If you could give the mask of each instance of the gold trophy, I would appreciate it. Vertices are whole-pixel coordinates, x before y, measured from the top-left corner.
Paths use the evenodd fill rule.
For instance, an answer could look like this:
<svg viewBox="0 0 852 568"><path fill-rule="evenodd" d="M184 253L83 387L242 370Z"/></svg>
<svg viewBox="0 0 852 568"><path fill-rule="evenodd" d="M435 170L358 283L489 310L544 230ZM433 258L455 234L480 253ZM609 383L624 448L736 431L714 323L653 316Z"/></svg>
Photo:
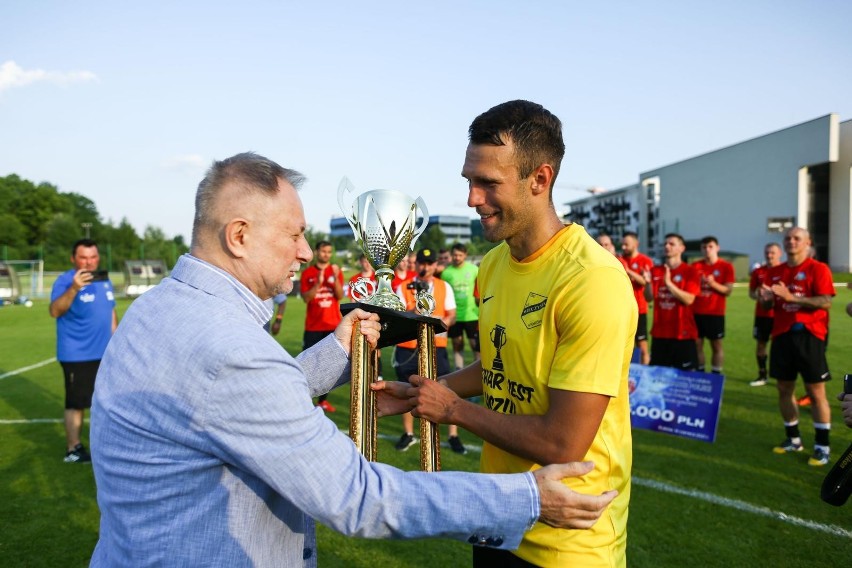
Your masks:
<svg viewBox="0 0 852 568"><path fill-rule="evenodd" d="M357 307L378 314L382 324L382 332L377 349L413 339L418 339L418 374L433 380L437 380L437 370L434 339L436 327L441 333L447 328L439 318L430 317L435 305L434 299L424 291L417 295L417 313L406 312L404 305L391 288L395 266L405 257L428 224L428 211L422 198L413 200L402 192L390 190L373 190L361 194L347 206L346 194L354 189L348 178L343 178L338 188L338 203L354 234L357 242L376 272L376 284L367 279L359 279L352 287L352 297L356 302L342 305L340 310L345 313ZM360 333L360 325L356 324L353 334L351 353L352 359L351 367L350 436L362 454L370 461L376 461L377 418L375 396L369 385L378 379L378 355ZM421 419L421 471L440 471L440 449L439 430L434 423ZM417 225L418 216L422 221Z"/></svg>

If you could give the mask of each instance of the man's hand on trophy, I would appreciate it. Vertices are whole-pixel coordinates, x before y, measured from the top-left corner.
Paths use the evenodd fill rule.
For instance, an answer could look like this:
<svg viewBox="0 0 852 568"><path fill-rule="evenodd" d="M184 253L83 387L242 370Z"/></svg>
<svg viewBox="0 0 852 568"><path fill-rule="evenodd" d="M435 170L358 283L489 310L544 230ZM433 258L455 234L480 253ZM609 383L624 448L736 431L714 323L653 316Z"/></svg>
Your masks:
<svg viewBox="0 0 852 568"><path fill-rule="evenodd" d="M562 482L563 478L583 476L593 470L593 462L571 462L563 464L552 464L533 471L540 495L540 512L539 521L557 528L580 529L589 529L595 524L605 509L618 494L614 489L598 495L589 495L575 492Z"/></svg>
<svg viewBox="0 0 852 568"><path fill-rule="evenodd" d="M345 316L337 327L334 332L335 337L345 350L347 354L350 354L353 328L356 322L360 322L360 328L361 334L365 336L369 344L375 349L380 335L381 325L378 315L361 309L354 309Z"/></svg>

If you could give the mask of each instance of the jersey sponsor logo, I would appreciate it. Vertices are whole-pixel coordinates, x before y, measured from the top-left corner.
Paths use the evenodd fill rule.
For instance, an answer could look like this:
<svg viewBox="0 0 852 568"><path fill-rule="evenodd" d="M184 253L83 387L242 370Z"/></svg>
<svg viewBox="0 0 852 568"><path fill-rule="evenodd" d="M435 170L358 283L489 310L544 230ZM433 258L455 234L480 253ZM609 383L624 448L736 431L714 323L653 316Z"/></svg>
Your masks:
<svg viewBox="0 0 852 568"><path fill-rule="evenodd" d="M93 293L84 293L79 295L81 302L86 303L90 303L95 301L95 294Z"/></svg>
<svg viewBox="0 0 852 568"><path fill-rule="evenodd" d="M543 311L547 302L547 297L531 292L530 291L521 314L521 318L527 329L533 329L541 325L543 316Z"/></svg>

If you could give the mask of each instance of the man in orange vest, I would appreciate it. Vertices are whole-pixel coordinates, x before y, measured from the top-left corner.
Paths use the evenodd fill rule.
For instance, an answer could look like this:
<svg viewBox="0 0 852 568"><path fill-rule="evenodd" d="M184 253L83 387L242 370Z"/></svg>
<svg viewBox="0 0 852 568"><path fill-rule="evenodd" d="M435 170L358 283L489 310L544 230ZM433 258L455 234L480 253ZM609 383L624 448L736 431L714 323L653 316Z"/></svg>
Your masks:
<svg viewBox="0 0 852 568"><path fill-rule="evenodd" d="M455 322L456 306L453 290L447 282L435 277L437 266L437 255L432 249L424 248L416 253L416 275L402 282L395 291L405 305L408 311L415 311L417 292L422 290L431 294L435 301L435 308L431 316L441 319L448 328ZM413 340L396 345L393 362L399 380L408 381L409 377L418 373L417 341ZM438 377L450 373L447 351L447 332L435 335L436 362ZM395 446L398 451L405 451L417 441L414 435L413 418L410 412L402 415L404 432ZM464 454L466 450L458 435L457 425L448 425L449 446L455 453Z"/></svg>

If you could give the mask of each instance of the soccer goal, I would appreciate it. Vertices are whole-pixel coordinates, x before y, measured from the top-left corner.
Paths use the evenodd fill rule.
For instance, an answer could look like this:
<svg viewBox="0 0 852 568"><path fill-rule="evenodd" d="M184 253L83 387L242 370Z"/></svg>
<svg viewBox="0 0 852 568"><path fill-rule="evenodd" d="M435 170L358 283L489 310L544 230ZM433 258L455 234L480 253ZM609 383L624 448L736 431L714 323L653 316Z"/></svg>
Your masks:
<svg viewBox="0 0 852 568"><path fill-rule="evenodd" d="M36 298L44 297L44 260L7 260L0 263L0 297L15 300L21 296Z"/></svg>

